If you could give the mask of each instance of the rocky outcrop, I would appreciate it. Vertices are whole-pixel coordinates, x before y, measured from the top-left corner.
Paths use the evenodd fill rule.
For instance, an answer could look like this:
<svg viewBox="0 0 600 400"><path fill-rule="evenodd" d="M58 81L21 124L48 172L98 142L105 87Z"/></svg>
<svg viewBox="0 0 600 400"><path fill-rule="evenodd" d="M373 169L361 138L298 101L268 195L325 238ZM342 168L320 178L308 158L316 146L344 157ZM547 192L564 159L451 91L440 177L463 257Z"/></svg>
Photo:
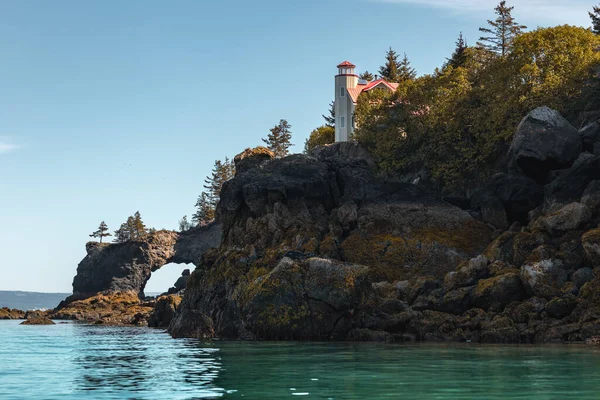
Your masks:
<svg viewBox="0 0 600 400"><path fill-rule="evenodd" d="M522 120L518 128L507 155L509 170L513 173L522 173L526 175L540 183L545 183L550 171L570 167L582 151L582 142L580 134L556 111L545 107L541 107L534 110Z"/></svg>
<svg viewBox="0 0 600 400"><path fill-rule="evenodd" d="M598 156L582 152L582 136L555 112L546 108L535 110L522 121L506 159L507 168L468 196L449 196L445 202L415 182L380 178L369 155L356 143L340 143L316 149L311 155L295 155L279 159L255 155L251 150L235 159L239 167L235 177L223 186L217 212L218 224L187 236L164 232L146 243L104 247L94 244L80 267L79 294L101 288L115 295L117 289L126 289L120 322L143 323L149 315L153 326L167 326L172 337L263 339L386 341L467 341L485 343L541 343L596 340L600 335L600 203L597 184L600 179ZM142 304L139 299L146 277L153 269L173 260L194 261L197 267L186 280L182 303L173 297L162 298L155 304ZM115 313L104 314L104 303L119 302L118 297L106 301L99 295L70 303L66 316L110 322ZM211 250L204 244L212 234L220 238ZM600 147L589 133L586 146ZM94 279L94 272L109 275Z"/></svg>
<svg viewBox="0 0 600 400"><path fill-rule="evenodd" d="M175 295L166 295L158 298L151 314L148 319L148 326L159 328L167 328L175 315L176 310L181 301L181 296Z"/></svg>
<svg viewBox="0 0 600 400"><path fill-rule="evenodd" d="M241 173L260 166L262 164L275 158L275 156L273 152L265 147L260 146L253 149L249 148L245 150L241 153L235 156L234 160L236 173Z"/></svg>
<svg viewBox="0 0 600 400"><path fill-rule="evenodd" d="M25 321L22 322L21 325L54 325L55 323L49 317L47 312L39 311L28 311L25 316Z"/></svg>
<svg viewBox="0 0 600 400"><path fill-rule="evenodd" d="M595 184L600 178L594 155L582 153L582 136L554 111L544 108L532 111L520 125L507 157L508 173L499 173L468 198L448 197L450 203L439 201L418 186L388 179L384 181L374 176L371 157L356 143L341 143L316 149L311 157L298 155L260 163L259 167L241 172L224 186L217 216L223 227L223 245L205 254L200 267L191 275L184 297L168 330L176 337L204 337L211 336L248 339L333 339L390 341L439 340L514 343L537 343L586 340L600 334L600 301L595 289L600 288L600 235L594 230L600 220Z"/></svg>
<svg viewBox="0 0 600 400"><path fill-rule="evenodd" d="M0 307L0 320L20 319L24 318L26 313L24 311L15 309L11 309L6 307L2 307L1 309Z"/></svg>
<svg viewBox="0 0 600 400"><path fill-rule="evenodd" d="M72 301L85 299L100 293L132 292L138 294L140 298L144 298L144 288L152 273L168 263L191 263L198 264L203 253L207 250L219 245L221 238L221 228L217 223L204 227L197 227L187 231L179 233L171 231L159 231L149 235L141 240L115 244L102 244L95 242L90 242L86 247L87 255L79 264L73 283L73 294L57 308L62 308Z"/></svg>
<svg viewBox="0 0 600 400"><path fill-rule="evenodd" d="M116 292L102 293L80 300L75 300L52 312L51 317L58 320L71 320L97 324L114 325L131 325L142 326L147 325L147 321L154 308L154 302L144 302L140 300L138 293L131 291L127 292Z"/></svg>
<svg viewBox="0 0 600 400"><path fill-rule="evenodd" d="M193 273L170 331L177 336L184 335L195 314L210 318L216 335L223 337L267 339L313 339L344 338L356 322L355 310L370 290L370 282L384 280L405 280L428 275L443 276L455 265L481 252L491 240L491 229L461 209L439 200L414 185L376 178L370 158L361 147L353 143L340 143L315 150L314 156L295 155L261 164L259 168L240 172L222 188L217 218L223 227L223 241L219 249L206 253L201 267ZM321 286L313 284L320 280ZM325 289L327 293L316 293Z"/></svg>

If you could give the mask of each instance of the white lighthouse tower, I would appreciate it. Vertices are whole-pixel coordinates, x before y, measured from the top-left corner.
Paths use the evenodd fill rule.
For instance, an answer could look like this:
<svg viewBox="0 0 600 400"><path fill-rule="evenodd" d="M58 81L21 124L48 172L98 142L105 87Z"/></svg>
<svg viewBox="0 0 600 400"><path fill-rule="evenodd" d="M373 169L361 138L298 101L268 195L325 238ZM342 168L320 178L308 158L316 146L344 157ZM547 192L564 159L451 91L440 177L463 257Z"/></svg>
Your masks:
<svg viewBox="0 0 600 400"><path fill-rule="evenodd" d="M345 142L349 140L354 130L354 102L349 93L349 89L354 89L357 87L359 78L355 73L356 66L349 62L345 61L337 66L339 74L335 76L335 142Z"/></svg>

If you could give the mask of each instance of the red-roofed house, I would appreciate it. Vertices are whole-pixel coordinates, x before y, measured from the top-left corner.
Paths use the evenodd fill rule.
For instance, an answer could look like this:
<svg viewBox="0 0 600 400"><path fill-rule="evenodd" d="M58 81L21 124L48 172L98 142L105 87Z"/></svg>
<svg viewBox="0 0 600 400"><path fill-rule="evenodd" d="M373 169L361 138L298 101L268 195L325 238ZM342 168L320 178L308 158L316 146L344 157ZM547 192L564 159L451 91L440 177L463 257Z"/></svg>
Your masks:
<svg viewBox="0 0 600 400"><path fill-rule="evenodd" d="M341 142L348 141L356 127L354 116L355 108L361 93L376 89L382 89L391 91L395 91L399 85L398 83L390 83L383 79L380 79L369 82L361 80L355 73L356 66L349 62L345 61L337 66L338 70L338 74L335 78L335 115L336 119L335 124L335 138L336 142Z"/></svg>

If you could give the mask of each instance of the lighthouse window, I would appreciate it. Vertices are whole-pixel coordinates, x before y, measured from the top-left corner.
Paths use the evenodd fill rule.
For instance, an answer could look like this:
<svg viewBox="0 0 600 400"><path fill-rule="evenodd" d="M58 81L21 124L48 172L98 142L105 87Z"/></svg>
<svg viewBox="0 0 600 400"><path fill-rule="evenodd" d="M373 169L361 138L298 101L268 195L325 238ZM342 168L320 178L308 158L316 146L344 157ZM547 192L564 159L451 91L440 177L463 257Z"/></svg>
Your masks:
<svg viewBox="0 0 600 400"><path fill-rule="evenodd" d="M341 128L345 128L345 117L342 116L341 119Z"/></svg>
<svg viewBox="0 0 600 400"><path fill-rule="evenodd" d="M340 89L340 96L343 97L345 96L345 89L346 88L342 87Z"/></svg>

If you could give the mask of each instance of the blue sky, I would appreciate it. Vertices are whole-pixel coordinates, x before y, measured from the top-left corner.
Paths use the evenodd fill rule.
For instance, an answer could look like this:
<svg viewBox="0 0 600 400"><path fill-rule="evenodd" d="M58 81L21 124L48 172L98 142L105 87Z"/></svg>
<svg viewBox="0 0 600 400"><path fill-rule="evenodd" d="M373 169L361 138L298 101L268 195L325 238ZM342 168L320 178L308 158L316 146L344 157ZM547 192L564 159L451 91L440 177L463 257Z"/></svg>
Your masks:
<svg viewBox="0 0 600 400"><path fill-rule="evenodd" d="M112 230L138 209L149 226L174 229L180 216L192 213L195 200L216 158L232 157L246 147L259 145L270 129L282 117L292 123L294 150L300 152L308 133L323 122L321 117L333 97L333 78L338 62L350 60L361 70L376 72L390 46L400 53L406 52L420 74L430 73L448 57L461 30L472 44L478 39L477 29L493 16L494 0L433 0L175 1L128 0L78 1L4 1L0 1L0 241L0 290L69 291L89 233L104 219ZM584 1L533 1L512 1L517 19L531 28L566 23L589 26L587 11L595 3ZM150 282L149 291L163 291L173 284L183 266L162 269Z"/></svg>

